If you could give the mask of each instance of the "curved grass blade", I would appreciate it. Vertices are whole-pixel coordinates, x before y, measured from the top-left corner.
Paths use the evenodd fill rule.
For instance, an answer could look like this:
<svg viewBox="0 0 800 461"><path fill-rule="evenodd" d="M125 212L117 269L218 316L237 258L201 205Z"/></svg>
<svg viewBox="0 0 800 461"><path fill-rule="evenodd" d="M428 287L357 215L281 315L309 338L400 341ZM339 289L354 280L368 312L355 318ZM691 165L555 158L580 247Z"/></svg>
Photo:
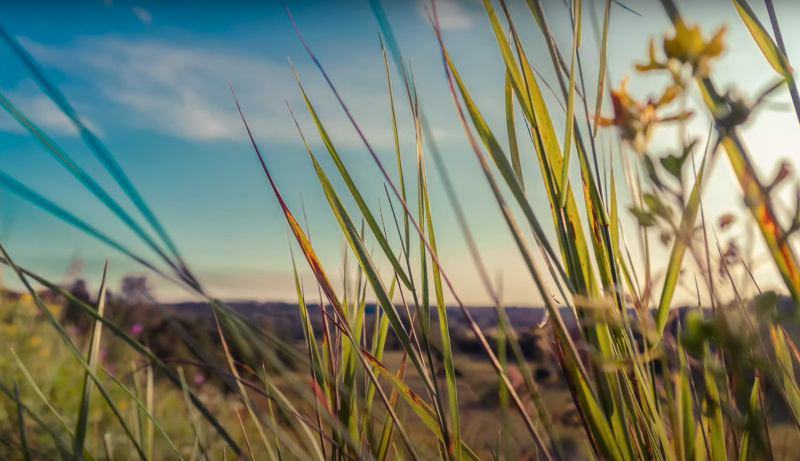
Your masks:
<svg viewBox="0 0 800 461"><path fill-rule="evenodd" d="M158 275L171 280L171 278L142 258L133 253L126 247L82 220L22 184L7 174L0 171L0 184L4 188L23 199L71 225L94 237L132 259Z"/></svg>
<svg viewBox="0 0 800 461"><path fill-rule="evenodd" d="M46 77L43 70L29 53L0 25L0 36L10 47L31 73L39 86L69 119L78 131L85 143L116 181L170 250L173 255L181 264L182 274L188 277L191 281L196 282L185 266L176 246L166 232L111 154L97 136L90 130L86 126L68 102L63 94Z"/></svg>
<svg viewBox="0 0 800 461"><path fill-rule="evenodd" d="M778 47L757 17L757 16L746 0L731 0L745 25L764 56L775 71L788 79L792 79L792 75L793 71L783 51Z"/></svg>
<svg viewBox="0 0 800 461"><path fill-rule="evenodd" d="M329 280L316 255L313 248L283 199L275 184L273 179L255 142L231 87L234 99L252 145L264 172L297 241L318 281L320 287L333 307L334 311L341 319L345 320L346 316ZM398 429L414 459L419 459L414 450L413 445L406 431L399 425L397 416L389 404L389 400L378 384L374 374L364 358L363 354L358 354L364 365L364 369L371 380L375 385L388 411L398 425ZM355 238L351 238L351 242L357 242L362 245L356 245L357 255L362 257L366 255L366 251L351 222L346 235L355 234ZM347 323L344 323L344 332L353 343L358 344L353 340L354 336ZM404 330L401 323L396 334L402 337ZM412 349L406 333L404 347L408 344L408 349ZM334 209L334 214L338 211Z"/></svg>
<svg viewBox="0 0 800 461"><path fill-rule="evenodd" d="M336 167L344 181L351 195L355 201L374 237L397 273L399 278L408 289L413 291L413 287L408 277L400 264L373 215L336 150L329 136L307 96L300 82L297 74L293 67L292 68L297 82L307 107L312 117L322 139Z"/></svg>
<svg viewBox="0 0 800 461"><path fill-rule="evenodd" d="M303 136L304 144L313 164L316 174L331 208L345 236L382 308L410 359L428 389L434 390L427 377L427 373L406 331L394 305L389 297L386 289L371 259L367 253L364 244L347 212L329 180L305 141Z"/></svg>
<svg viewBox="0 0 800 461"><path fill-rule="evenodd" d="M111 321L104 317L99 316L94 308L76 298L66 290L32 271L16 265L9 259L4 247L0 243L0 252L3 256L0 262L9 266L21 277L24 283L39 307L43 311L46 318L65 341L69 341L68 346L81 363L88 367L81 354L77 351L66 333L52 316L49 310L44 307L35 291L24 277L29 277L79 308L92 319L99 322L108 330L155 366L175 385L180 389L180 381L176 374L151 352L135 339L122 330ZM192 404L220 435L237 455L241 455L242 451L219 422L197 396L190 392L189 396ZM92 376L97 385L96 376ZM100 387L102 394L105 388Z"/></svg>
<svg viewBox="0 0 800 461"><path fill-rule="evenodd" d="M61 426L66 430L70 437L74 437L74 432L46 397L37 384L21 360L13 349L10 349L10 352L13 356L18 366L29 384L37 395L45 404L51 412L58 420ZM83 457L88 461L96 461L96 457L84 446Z"/></svg>
<svg viewBox="0 0 800 461"><path fill-rule="evenodd" d="M51 139L45 135L42 131L18 110L0 93L0 105L40 142L46 150L64 166L73 176L108 208L160 257L175 270L179 275L183 275L163 251L130 215L125 212L122 208L103 188L82 169ZM0 28L0 37L3 33L2 26Z"/></svg>
<svg viewBox="0 0 800 461"><path fill-rule="evenodd" d="M89 364L77 348L50 311L44 304L38 294L33 288L20 268L13 262L2 244L0 244L0 252L5 263L11 267L17 277L22 283L31 296L39 310L59 335L70 351L94 383L125 432L127 437L131 440L139 455L144 459L145 455L115 404L93 371ZM102 319L103 317L97 314L92 307L85 306L95 314L94 319ZM59 289L60 293L65 292ZM78 453L83 452L79 449Z"/></svg>

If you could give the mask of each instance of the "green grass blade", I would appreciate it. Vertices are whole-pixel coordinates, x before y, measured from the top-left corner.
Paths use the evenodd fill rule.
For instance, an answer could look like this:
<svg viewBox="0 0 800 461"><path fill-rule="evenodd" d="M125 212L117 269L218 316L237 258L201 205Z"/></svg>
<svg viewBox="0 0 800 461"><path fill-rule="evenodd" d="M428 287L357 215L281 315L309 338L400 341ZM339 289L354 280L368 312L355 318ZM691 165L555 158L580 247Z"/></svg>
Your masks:
<svg viewBox="0 0 800 461"><path fill-rule="evenodd" d="M25 461L31 461L31 451L28 443L27 432L25 425L25 419L22 406L17 382L15 378L13 384L14 392L14 396L16 403L16 410L17 423L19 432L20 442L23 457Z"/></svg>
<svg viewBox="0 0 800 461"><path fill-rule="evenodd" d="M299 87L307 107L313 119L321 137L328 151L348 189L351 194L377 242L392 265L398 276L403 283L410 291L414 289L407 275L395 255L367 204L354 182L351 176L334 146L329 136L300 83L299 78L295 71L295 75Z"/></svg>
<svg viewBox="0 0 800 461"><path fill-rule="evenodd" d="M445 373L448 402L448 406L450 410L450 422L453 439L449 443L448 452L452 452L453 459L461 460L461 442L460 423L458 407L457 387L450 335L440 270L436 262L432 260L432 271L438 316L443 359L445 367ZM438 256L427 185L423 163L420 181L422 187L421 192L424 196L425 214L427 223L428 239L432 254Z"/></svg>
<svg viewBox="0 0 800 461"><path fill-rule="evenodd" d="M756 423L757 417L758 396L759 388L759 378L756 376L753 386L745 419L745 426L741 441L739 452L739 461L746 461L751 453L750 436L753 429L758 427Z"/></svg>
<svg viewBox="0 0 800 461"><path fill-rule="evenodd" d="M686 461L695 461L698 455L696 442L698 434L694 409L693 391L691 386L689 373L691 372L687 363L685 352L682 346L678 344L677 352L679 360L679 368L677 372L678 378L678 382L675 388L677 394L675 399L677 403L679 410L681 424L680 428L681 432L678 436L682 441L681 445L683 449L683 459ZM706 450L699 450L703 452Z"/></svg>
<svg viewBox="0 0 800 461"><path fill-rule="evenodd" d="M397 160L399 186L403 201L407 203L406 189L403 170L403 165L400 147L394 101L391 78L386 50L384 44L382 35L379 33L382 54L383 58L387 84L394 142ZM403 213L405 243L404 247L408 249L410 246L410 229L407 215Z"/></svg>
<svg viewBox="0 0 800 461"><path fill-rule="evenodd" d="M152 366L147 366L146 370L145 393L145 397L146 411L152 414L154 407L154 390L153 371ZM153 459L154 422L152 418L148 418L145 427L145 449L149 459Z"/></svg>
<svg viewBox="0 0 800 461"><path fill-rule="evenodd" d="M147 205L111 154L100 140L83 122L56 86L46 78L43 70L29 53L4 28L0 27L0 36L12 49L17 56L25 65L31 73L39 86L70 120L77 130L87 146L104 166L156 232L172 253L175 258L180 262L183 275L187 275L192 282L196 282L183 264L177 248L153 213Z"/></svg>
<svg viewBox="0 0 800 461"><path fill-rule="evenodd" d="M596 104L593 123L593 128L592 133L596 136L598 126L601 116L604 95L607 59L607 48L610 19L610 10L612 0L606 0L605 5L603 26L600 55L600 65L598 75L597 93Z"/></svg>
<svg viewBox="0 0 800 461"><path fill-rule="evenodd" d="M426 386L432 390L432 385L429 380L420 358L413 346L394 305L389 297L386 289L372 261L367 252L363 242L345 208L316 158L306 144L307 151L312 161L316 174L331 208L346 238L362 269L382 308L410 359Z"/></svg>
<svg viewBox="0 0 800 461"><path fill-rule="evenodd" d="M293 216L277 188L272 177L254 140L234 94L234 99L251 142L261 164L263 170L297 241L318 281L320 288L331 303L335 312L342 320L346 320L345 315L331 284L315 253L311 244ZM355 253L365 264L369 263L369 270L362 266L376 293L383 300L384 308L388 305L396 318L392 322L397 324L396 332L407 349L414 352L407 334L402 326L390 301L386 302L385 288L381 294L382 283L379 278L358 234L348 216L348 222L340 221L346 225L346 236L353 247ZM419 459L407 433L398 423L398 429L413 457ZM397 424L398 418L394 411L389 405L389 400L378 385L376 384L379 394L389 413ZM358 354L369 378L375 383L376 379L362 354ZM352 342L354 336L347 323L343 323L344 332ZM346 216L346 210L342 216L343 208L336 207L332 209L337 217ZM421 364L417 358L417 365Z"/></svg>
<svg viewBox="0 0 800 461"><path fill-rule="evenodd" d="M91 340L88 353L88 363L89 367L84 376L83 385L83 389L73 443L73 453L81 453L84 451L84 446L88 423L89 409L91 400L92 386L89 374L96 372L101 343L102 323L95 322L92 329ZM97 309L98 315L102 317L105 309L106 287L106 279L108 262L106 261L103 271L97 304Z"/></svg>
<svg viewBox="0 0 800 461"><path fill-rule="evenodd" d="M466 120L462 118L462 124L485 173L500 208L517 246L554 322L557 336L566 346L568 364L581 399L580 403L588 414L597 434L602 437L603 454L611 459L623 459L604 414L588 381L588 374L580 360L576 349L558 309L556 308L545 287L540 274L536 268L529 250L521 235L514 219L507 207L488 167L466 124ZM468 109L473 117L473 122L480 135L483 137L489 151L500 151L499 146L481 118L459 78L440 39L445 64L458 84ZM539 442L539 437L533 425L526 422L532 434ZM489 350L490 358L494 359L493 364L499 369L499 364ZM455 90L451 85L451 92L455 101ZM509 389L519 405L515 392ZM501 159L505 159L505 155L496 155ZM482 337L479 330L475 334ZM524 410L520 409L524 416Z"/></svg>
<svg viewBox="0 0 800 461"><path fill-rule="evenodd" d="M484 5L488 15L516 95L521 108L530 126L536 127L535 136L539 142L534 142L539 161L548 198L551 203L556 202L561 187L560 180L563 168L561 151L553 125L540 90L513 26L512 35L521 62L518 67L513 51L505 39L505 33L489 0L484 0ZM556 227L564 258L567 265L569 277L564 276L564 269L558 265L559 259L554 256L546 239L540 238L547 253L557 266L559 274L563 277L571 292L585 291L592 295L595 291L593 275L588 265L576 265L574 269L570 269L570 260L588 261L588 251L580 219L572 191L568 190L566 209L566 224L575 234L569 238L558 230L562 228L559 224ZM528 212L529 205L523 204L513 186L512 191L534 229L536 234L544 235L541 227L533 223L532 212ZM562 216L555 207L551 209L554 223L562 223Z"/></svg>
<svg viewBox="0 0 800 461"><path fill-rule="evenodd" d="M779 374L781 378L787 404L792 412L796 415L800 415L800 392L795 378L795 374L790 349L788 345L786 336L783 329L770 324L770 337L779 369Z"/></svg>
<svg viewBox="0 0 800 461"><path fill-rule="evenodd" d="M792 69L787 59L782 50L778 47L760 21L746 0L731 0L737 11L737 12L764 56L775 71L788 79L792 79Z"/></svg>
<svg viewBox="0 0 800 461"><path fill-rule="evenodd" d="M123 331L111 321L99 315L93 307L79 300L61 287L49 281L43 277L27 269L18 266L10 260L1 243L0 252L3 256L0 262L11 267L22 281L47 320L56 330L80 363L86 369L88 365L82 355L77 350L67 334L50 312L43 304L25 277L29 277L81 309L84 313L94 320L102 323L103 327L108 330L155 366L175 385L181 390L181 384L178 376L157 357L138 341ZM189 397L192 404L213 427L239 457L242 451L215 417L196 395L189 391ZM128 435L132 437L131 433L115 406L110 405ZM105 398L109 397L101 385L99 389ZM93 373L92 378L99 387L99 382ZM134 444L138 447L138 443L133 439ZM143 453L139 454L144 457Z"/></svg>
<svg viewBox="0 0 800 461"><path fill-rule="evenodd" d="M569 185L569 181L568 174L572 147L573 129L574 125L571 122L574 117L575 77L577 72L575 61L578 48L580 46L581 24L581 0L572 0L573 10L572 16L573 18L573 41L569 79L567 105L566 130L564 140L564 157L558 203L560 208L565 207L567 199L567 192Z"/></svg>
<svg viewBox="0 0 800 461"><path fill-rule="evenodd" d="M687 238L690 238L694 229L699 210L706 165L706 154L703 159L682 215L678 231L678 235L673 242L665 273L664 282L656 314L656 329L655 334L660 338L667 322L673 298L687 248ZM711 152L712 162L715 157L715 152ZM707 143L711 142L710 133Z"/></svg>
<svg viewBox="0 0 800 461"><path fill-rule="evenodd" d="M144 436L144 422L141 416L141 413L135 404L131 409L131 413L133 417L133 424L134 432L138 439L141 446L145 446L143 438ZM139 385L136 370L136 364L132 361L129 368L131 379L131 387L132 387L134 396L138 399L140 398Z"/></svg>
<svg viewBox="0 0 800 461"><path fill-rule="evenodd" d="M69 426L64 419L52 405L38 386L20 358L12 348L10 351L22 373L28 383L34 391L58 420L63 428L68 432L70 436L74 436L74 431Z"/></svg>
<svg viewBox="0 0 800 461"><path fill-rule="evenodd" d="M772 0L765 0L765 2L778 47L786 57L787 51L784 42L774 5ZM790 87L790 92L798 119L800 122L800 93L798 90L796 80L792 74L788 79L788 83Z"/></svg>
<svg viewBox="0 0 800 461"><path fill-rule="evenodd" d="M158 255L167 263L177 270L171 259L166 256L163 250L131 216L93 179L82 169L52 140L48 137L10 102L4 95L0 94L0 105L40 142L47 151L55 158L87 189L94 195ZM0 26L0 37L6 32Z"/></svg>
<svg viewBox="0 0 800 461"><path fill-rule="evenodd" d="M365 354L365 356L377 369L380 375L384 377L388 382L406 402L428 428L442 441L444 440L441 431L438 418L434 410L427 404L396 375L373 357ZM461 446L464 455L467 459L478 460L477 456L462 441Z"/></svg>
<svg viewBox="0 0 800 461"><path fill-rule="evenodd" d="M152 407L148 407L148 405L137 398L133 391L132 391L114 376L106 370L103 370L106 375L111 379L123 390L130 396L131 400L135 403L139 410L143 412L150 424L161 433L178 459L183 461L183 457L181 456L180 452L171 439L165 430L154 417L152 411ZM151 437L148 447L152 448L153 444Z"/></svg>
<svg viewBox="0 0 800 461"><path fill-rule="evenodd" d="M189 418L189 420L194 431L195 437L195 446L191 459L194 460L196 456L195 448L198 448L207 457L207 448L203 441L202 429L191 404L188 386L186 382L185 375L182 367L180 365L177 370L180 378L181 387Z"/></svg>
<svg viewBox="0 0 800 461"><path fill-rule="evenodd" d="M706 349L705 366L704 364L705 378L705 384L706 388L704 402L704 411L708 416L708 436L711 453L711 461L723 461L727 459L726 444L720 396L714 373L711 368L710 362L712 358L710 352Z"/></svg>
<svg viewBox="0 0 800 461"><path fill-rule="evenodd" d="M511 158L512 166L516 174L521 187L524 191L524 177L523 175L514 119L514 100L510 74L507 70L505 77L504 93L505 97L506 119L508 139L509 141L509 151Z"/></svg>
<svg viewBox="0 0 800 461"><path fill-rule="evenodd" d="M221 342L222 347L228 362L231 373L235 376L237 385L239 389L240 396L250 416L254 423L265 448L265 452L269 460L275 459L276 455L273 448L268 441L266 434L259 418L255 412L249 397L243 385L237 368L232 357L217 316L216 309L212 309L212 311Z"/></svg>

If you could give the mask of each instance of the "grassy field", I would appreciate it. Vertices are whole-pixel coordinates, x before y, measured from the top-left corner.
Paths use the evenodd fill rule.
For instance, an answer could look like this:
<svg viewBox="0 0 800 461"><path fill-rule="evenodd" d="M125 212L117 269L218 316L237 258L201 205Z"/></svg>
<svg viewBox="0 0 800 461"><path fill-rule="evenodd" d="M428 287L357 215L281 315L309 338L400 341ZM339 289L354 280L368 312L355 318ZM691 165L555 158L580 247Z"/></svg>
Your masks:
<svg viewBox="0 0 800 461"><path fill-rule="evenodd" d="M402 460L700 460L797 459L796 439L800 432L800 395L795 368L800 357L792 331L800 303L800 270L792 241L800 227L800 211L776 202L775 188L793 180L787 167L770 180L759 178L751 151L738 132L771 92L788 89L800 118L800 100L771 2L769 30L745 0L731 1L776 76L766 92L745 97L715 87L714 68L727 44L726 29L706 32L682 16L674 0L660 0L673 28L642 49L643 61L630 67L644 79L656 74L650 100L635 100L625 84L606 81L605 56L612 0L603 3L599 73L589 77L581 67L584 4L579 0L567 2L574 34L571 48L556 45L540 0L529 0L513 14L535 19L558 80L550 85L565 110L547 106L541 78L535 74L506 2L482 1L505 67L505 130L493 132L449 56L434 7L430 11L455 112L525 268L550 317L543 324L558 377L551 383L537 382L503 307L501 292L487 271L450 180L451 167L438 150L420 96L379 0L369 0L380 26L387 85L387 112L407 103L415 126L415 152L402 154L396 139L396 165L384 165L309 47L308 51L384 179L389 207L379 214L367 205L375 192L360 191L308 98L304 105L325 145L324 151L306 151L336 224L325 232L341 233L349 246L345 263L356 267L352 282L336 288L328 275L339 267L323 267L298 213L286 204L243 113L239 111L257 159L290 232L303 343L286 342L276 329L265 329L211 296L186 264L175 244L101 140L92 133L26 50L2 28L0 35L42 89L66 116L139 213L134 217L3 96L0 104L152 251L140 255L9 177L0 176L0 185L204 299L213 313L204 332L167 316L162 333L170 339L166 349L142 336L146 331L118 322L119 306L107 298L105 275L94 296L80 298L16 263L0 244L2 260L29 292L29 300L4 302L0 346L2 405L0 453L4 458L27 460L227 459ZM734 251L717 246L714 230L732 225L728 216L718 223L706 222L702 200L706 178L716 161L730 163L740 187L740 194L793 307L787 311L773 291L742 300L741 276L750 274L749 264ZM444 238L463 238L481 285L495 306L498 327L489 339L454 289L435 242ZM654 129L666 125L681 127L694 116L688 101L696 99L714 122L706 139L677 138L670 154L655 153L650 143ZM460 235L440 235L427 185L440 181L459 223ZM693 306L671 335L674 295L679 283L710 293L704 307ZM444 293L452 300L481 358L457 353ZM531 142L545 190L527 189L518 146ZM85 317L83 332L75 331L44 298L40 285ZM616 135L621 148L607 153L595 139L601 129ZM312 298L324 306L321 331L316 333L309 320ZM611 107L584 89L587 78L597 78L600 96L610 91ZM528 198L549 199L551 215L537 216ZM302 263L312 271L317 286L301 285L296 267ZM619 156L620 170L600 170L597 156ZM377 322L365 322L366 299L378 302ZM670 255L666 261L652 261L649 249L664 244ZM622 213L634 215L639 226L620 226ZM329 156L335 168L324 169L316 159ZM578 328L568 327L563 312L572 312ZM628 246L641 244L642 254L634 260ZM571 181L568 171L580 169L580 183ZM385 347L390 336L398 340L399 350ZM556 133L555 119L564 120L565 133ZM331 177L340 178L344 187L334 188ZM552 222L555 239L543 230Z"/></svg>

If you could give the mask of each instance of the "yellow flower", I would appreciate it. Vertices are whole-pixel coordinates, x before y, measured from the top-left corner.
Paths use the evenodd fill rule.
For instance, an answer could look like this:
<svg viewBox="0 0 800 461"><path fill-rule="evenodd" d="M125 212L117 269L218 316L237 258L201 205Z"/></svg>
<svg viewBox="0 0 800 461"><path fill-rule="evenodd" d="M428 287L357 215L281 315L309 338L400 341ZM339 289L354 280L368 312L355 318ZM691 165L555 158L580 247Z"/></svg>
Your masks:
<svg viewBox="0 0 800 461"><path fill-rule="evenodd" d="M656 59L655 52L655 39L651 37L649 44L648 50L649 58L649 62L646 64L636 64L635 67L639 72L646 72L656 70L661 70L668 69L667 63L660 62Z"/></svg>
<svg viewBox="0 0 800 461"><path fill-rule="evenodd" d="M620 134L623 140L631 145L637 153L644 154L653 132L653 128L660 123L687 119L692 115L691 111L663 118L657 114L658 109L671 103L680 93L680 87L673 85L667 88L658 100L650 99L644 103L637 101L630 96L627 91L628 76L625 76L620 84L619 89L611 90L611 96L614 113L614 119L601 118L600 126L615 126L620 130Z"/></svg>
<svg viewBox="0 0 800 461"><path fill-rule="evenodd" d="M45 358L49 356L50 354L50 348L46 346L39 349L38 355L43 358Z"/></svg>
<svg viewBox="0 0 800 461"><path fill-rule="evenodd" d="M41 337L37 335L30 337L30 345L34 346L38 346L41 342Z"/></svg>
<svg viewBox="0 0 800 461"><path fill-rule="evenodd" d="M4 332L7 334L12 335L16 334L18 330L17 325L12 323L4 323L2 327Z"/></svg>
<svg viewBox="0 0 800 461"><path fill-rule="evenodd" d="M684 24L682 20L678 20L675 25L675 35L671 38L664 38L663 46L667 59L673 59L681 63L692 65L693 75L697 77L706 77L709 72L709 61L721 55L724 50L723 38L727 28L723 24L707 43L703 39L699 27L695 25L690 27Z"/></svg>

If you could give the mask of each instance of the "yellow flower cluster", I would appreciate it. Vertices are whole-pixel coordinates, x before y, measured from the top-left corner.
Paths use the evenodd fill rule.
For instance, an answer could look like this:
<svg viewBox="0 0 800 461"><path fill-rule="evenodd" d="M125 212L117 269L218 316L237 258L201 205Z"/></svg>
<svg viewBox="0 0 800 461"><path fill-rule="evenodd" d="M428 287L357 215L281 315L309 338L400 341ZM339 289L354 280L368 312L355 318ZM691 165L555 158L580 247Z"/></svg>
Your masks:
<svg viewBox="0 0 800 461"><path fill-rule="evenodd" d="M665 117L660 116L657 112L660 108L669 104L682 92L679 87L674 85L667 88L657 100L651 98L644 103L636 100L629 95L627 91L628 78L626 76L621 83L619 89L610 91L614 112L614 118L600 118L600 126L616 126L620 131L622 139L626 142L639 154L645 154L647 146L652 136L653 129L660 123L685 120L692 115L691 111Z"/></svg>
<svg viewBox="0 0 800 461"><path fill-rule="evenodd" d="M689 110L668 116L662 116L658 114L659 109L668 105L684 92L685 87L682 70L687 66L691 68L692 76L700 78L707 76L710 69L710 61L721 55L724 49L723 37L726 30L724 26L719 28L708 42L704 41L698 26L688 26L679 20L675 26L675 33L673 37L663 36L663 50L667 61L657 60L654 39L649 43L649 62L645 64L637 64L636 69L641 72L659 71L666 70L672 75L673 82L658 99L651 98L644 102L636 100L629 95L627 89L628 77L623 78L619 88L611 91L611 96L614 113L614 118L600 118L600 126L616 126L619 130L623 141L630 145L637 154L644 155L655 127L662 123L685 120L693 116Z"/></svg>

